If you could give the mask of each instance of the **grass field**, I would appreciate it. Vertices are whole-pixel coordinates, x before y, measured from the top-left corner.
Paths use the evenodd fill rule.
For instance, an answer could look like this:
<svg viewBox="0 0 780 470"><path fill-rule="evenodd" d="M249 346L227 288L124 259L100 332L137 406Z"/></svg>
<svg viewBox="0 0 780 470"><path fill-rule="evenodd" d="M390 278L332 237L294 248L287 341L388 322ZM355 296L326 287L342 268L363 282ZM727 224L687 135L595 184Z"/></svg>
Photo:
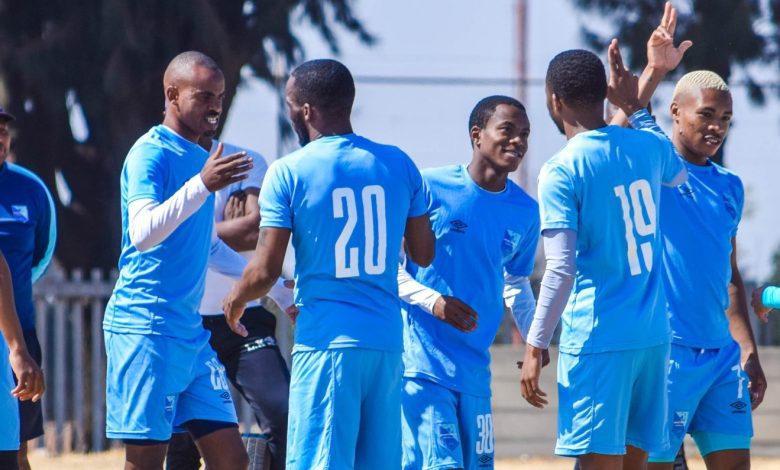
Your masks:
<svg viewBox="0 0 780 470"><path fill-rule="evenodd" d="M120 449L115 451L93 454L68 454L52 458L42 451L37 451L31 454L31 462L33 470L66 470L121 469L123 462L123 453ZM534 470L571 470L574 462L570 459L550 457L549 458L504 459L496 461L496 470L519 470L523 469ZM757 457L752 461L752 470L775 470L780 468L780 458L765 458ZM689 458L689 465L691 470L704 470L704 465L700 458Z"/></svg>

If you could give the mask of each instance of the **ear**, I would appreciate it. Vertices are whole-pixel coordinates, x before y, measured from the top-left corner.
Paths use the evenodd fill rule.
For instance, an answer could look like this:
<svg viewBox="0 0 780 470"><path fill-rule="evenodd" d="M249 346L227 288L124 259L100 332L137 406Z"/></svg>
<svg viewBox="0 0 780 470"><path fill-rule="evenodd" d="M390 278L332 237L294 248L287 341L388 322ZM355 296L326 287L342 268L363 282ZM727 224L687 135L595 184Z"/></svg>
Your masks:
<svg viewBox="0 0 780 470"><path fill-rule="evenodd" d="M670 106L670 111L672 116L675 123L679 123L680 110L679 105L675 102L673 101Z"/></svg>
<svg viewBox="0 0 780 470"><path fill-rule="evenodd" d="M304 103L301 107L301 112L304 119L304 121L309 122L313 120L314 118L315 111L313 107L308 103Z"/></svg>
<svg viewBox="0 0 780 470"><path fill-rule="evenodd" d="M482 129L475 125L471 128L470 132L470 136L472 144L475 147L479 147L480 143L481 133Z"/></svg>
<svg viewBox="0 0 780 470"><path fill-rule="evenodd" d="M179 95L179 92L177 87L173 85L170 85L166 88L165 93L166 99L171 103L176 103L177 100Z"/></svg>
<svg viewBox="0 0 780 470"><path fill-rule="evenodd" d="M560 98L555 93L551 93L551 101L553 108L556 112L556 113L560 113L563 107L563 104Z"/></svg>

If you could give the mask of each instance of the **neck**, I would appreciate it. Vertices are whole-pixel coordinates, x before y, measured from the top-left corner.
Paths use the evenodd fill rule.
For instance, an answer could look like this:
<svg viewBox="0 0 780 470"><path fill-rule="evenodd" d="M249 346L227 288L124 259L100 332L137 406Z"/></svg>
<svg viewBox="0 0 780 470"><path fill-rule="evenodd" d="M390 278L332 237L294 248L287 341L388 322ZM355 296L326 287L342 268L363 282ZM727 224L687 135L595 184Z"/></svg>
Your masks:
<svg viewBox="0 0 780 470"><path fill-rule="evenodd" d="M591 113L575 116L570 120L564 120L564 130L567 140L570 139L580 133L601 128L608 126L600 112L598 113Z"/></svg>
<svg viewBox="0 0 780 470"><path fill-rule="evenodd" d="M172 130L177 134L187 140L193 143L197 144L200 136L196 133L191 130L173 116L173 113L166 113L165 117L163 121L163 125L164 125Z"/></svg>
<svg viewBox="0 0 780 470"><path fill-rule="evenodd" d="M495 192L499 192L505 189L508 176L508 172L498 170L490 165L475 152L471 162L468 166L467 170L470 176L475 183L482 188L488 191Z"/></svg>
<svg viewBox="0 0 780 470"><path fill-rule="evenodd" d="M353 133L351 122L348 120L332 120L314 125L310 125L308 131L312 141L323 137L341 135Z"/></svg>
<svg viewBox="0 0 780 470"><path fill-rule="evenodd" d="M680 138L680 134L677 129L673 129L672 141L676 149L683 157L689 163L699 166L707 166L709 161L709 156L701 156L696 154L684 145Z"/></svg>

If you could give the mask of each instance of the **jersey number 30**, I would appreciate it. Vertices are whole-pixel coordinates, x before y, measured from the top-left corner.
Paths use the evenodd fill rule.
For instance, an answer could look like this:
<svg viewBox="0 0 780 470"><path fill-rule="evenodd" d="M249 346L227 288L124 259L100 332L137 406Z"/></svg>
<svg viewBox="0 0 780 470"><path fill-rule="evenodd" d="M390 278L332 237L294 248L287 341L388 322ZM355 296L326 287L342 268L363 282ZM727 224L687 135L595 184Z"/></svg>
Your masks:
<svg viewBox="0 0 780 470"><path fill-rule="evenodd" d="M638 246L634 231L640 237L654 235L656 231L656 207L654 202L650 185L647 180L641 179L635 181L628 186L629 199L624 185L614 186L615 196L620 200L625 228L625 235L627 243L627 253L631 276L640 275L642 271L638 254ZM647 272L652 271L653 255L652 242L646 242L639 245ZM631 215L633 212L633 220Z"/></svg>
<svg viewBox="0 0 780 470"><path fill-rule="evenodd" d="M378 275L385 272L386 264L386 248L387 244L386 225L385 196L383 187L378 185L370 185L363 188L361 192L362 211L364 231L363 268L365 273L371 275ZM332 194L334 219L340 219L346 217L346 223L335 244L335 274L337 278L359 277L360 247L348 247L349 242L356 227L360 216L357 209L355 191L350 188L335 188Z"/></svg>

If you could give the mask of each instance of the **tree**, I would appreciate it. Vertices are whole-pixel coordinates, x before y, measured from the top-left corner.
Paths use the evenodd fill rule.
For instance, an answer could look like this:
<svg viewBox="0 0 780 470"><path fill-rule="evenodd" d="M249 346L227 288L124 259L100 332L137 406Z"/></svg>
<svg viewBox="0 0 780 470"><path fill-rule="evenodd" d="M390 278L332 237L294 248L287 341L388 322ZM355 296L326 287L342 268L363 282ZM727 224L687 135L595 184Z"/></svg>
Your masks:
<svg viewBox="0 0 780 470"><path fill-rule="evenodd" d="M355 16L348 0L0 0L0 83L7 109L17 117L14 152L21 163L38 173L52 189L56 182L67 184L71 196L58 204L60 236L56 256L65 268L115 267L120 247L119 176L125 155L134 141L151 126L160 122L163 110L162 74L171 57L185 50L201 50L219 62L227 81L223 123L241 80L241 69L247 65L255 76L272 81L271 61L276 55L289 65L300 60L304 53L290 26L293 20L304 19L316 27L333 52L339 52L333 26L341 26L368 45L375 41ZM82 110L88 135L75 137L69 118L74 107Z"/></svg>
<svg viewBox="0 0 780 470"><path fill-rule="evenodd" d="M735 67L740 67L746 76L745 83L752 99L758 103L763 103L764 95L763 90L751 76L745 66L759 60L773 59L773 52L768 46L772 41L758 33L753 26L763 15L760 0L687 0L686 2L676 1L675 5L680 13L676 37L692 40L694 45L686 54L677 73L700 69L712 70L728 81ZM572 0L577 7L591 13L597 13L611 24L619 25L607 35L600 34L583 25L583 34L587 42L596 49L605 50L612 37L618 37L627 53L631 68L638 71L644 66L647 37L657 26L666 0ZM771 20L776 24L780 23L780 0L771 0ZM718 159L722 163L722 153Z"/></svg>

